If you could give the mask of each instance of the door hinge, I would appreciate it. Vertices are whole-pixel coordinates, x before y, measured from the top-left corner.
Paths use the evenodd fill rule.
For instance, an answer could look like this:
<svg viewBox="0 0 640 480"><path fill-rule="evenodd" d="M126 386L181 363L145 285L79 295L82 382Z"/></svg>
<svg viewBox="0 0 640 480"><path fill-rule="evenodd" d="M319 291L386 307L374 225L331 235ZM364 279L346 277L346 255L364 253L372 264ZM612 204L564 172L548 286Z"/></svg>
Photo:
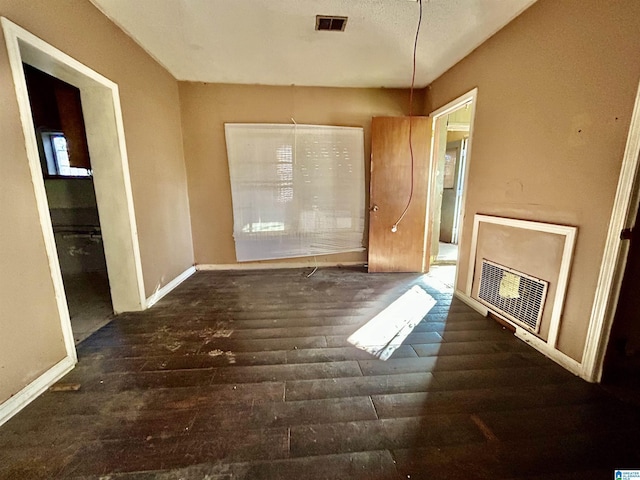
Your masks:
<svg viewBox="0 0 640 480"><path fill-rule="evenodd" d="M631 240L633 237L634 232L634 228L626 228L621 231L620 238L622 240Z"/></svg>

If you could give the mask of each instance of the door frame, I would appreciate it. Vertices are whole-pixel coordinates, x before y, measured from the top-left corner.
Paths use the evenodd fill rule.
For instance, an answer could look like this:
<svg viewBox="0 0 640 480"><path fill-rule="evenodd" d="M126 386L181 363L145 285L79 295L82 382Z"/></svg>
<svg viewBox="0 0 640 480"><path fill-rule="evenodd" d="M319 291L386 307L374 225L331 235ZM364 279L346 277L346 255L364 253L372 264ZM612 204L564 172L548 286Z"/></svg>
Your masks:
<svg viewBox="0 0 640 480"><path fill-rule="evenodd" d="M595 294L583 356L583 365L582 378L592 382L601 382L604 360L616 311L629 249L629 242L621 240L620 234L623 229L633 227L638 207L640 184L640 82L637 91L616 192Z"/></svg>
<svg viewBox="0 0 640 480"><path fill-rule="evenodd" d="M103 239L113 306L115 313L144 310L146 305L140 252L131 185L118 85L2 16L0 20L4 32L20 115L21 122L40 222L59 308L63 329L69 329L68 312L43 178L23 66L23 62L72 85L79 88L89 150L94 172L94 183Z"/></svg>
<svg viewBox="0 0 640 480"><path fill-rule="evenodd" d="M430 113L429 116L432 120L432 136L430 160L432 166L431 177L429 185L435 185L437 170L437 158L439 154L437 143L440 131L439 119L470 103L471 105L469 132L464 170L462 177L463 189L458 219L458 239L462 238L465 211L468 180L474 129L478 88L476 87L439 108ZM458 267L460 254L456 260L456 268L454 284L454 290L457 290L458 278ZM432 225L435 212L429 209L426 225ZM429 262L430 267L430 252L425 252L425 262ZM430 198L429 204L434 205L434 199ZM429 193L430 197L434 195L434 189ZM427 235L434 233L428 231Z"/></svg>
<svg viewBox="0 0 640 480"><path fill-rule="evenodd" d="M77 362L77 358L69 314L51 220L23 66L23 62L79 88L85 122L88 145L94 169L94 180L113 306L115 312L144 310L146 306L141 262L118 87L118 85L2 16L0 20L4 35L17 100L32 184L52 282L66 353L66 357L0 406L0 423L27 404L70 370Z"/></svg>

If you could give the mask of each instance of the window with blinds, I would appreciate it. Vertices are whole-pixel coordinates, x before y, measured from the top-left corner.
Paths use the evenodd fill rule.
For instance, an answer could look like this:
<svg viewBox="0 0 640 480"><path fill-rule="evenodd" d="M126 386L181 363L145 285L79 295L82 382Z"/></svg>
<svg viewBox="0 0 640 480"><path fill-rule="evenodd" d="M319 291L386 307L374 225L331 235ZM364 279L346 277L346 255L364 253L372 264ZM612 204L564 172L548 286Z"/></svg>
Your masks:
<svg viewBox="0 0 640 480"><path fill-rule="evenodd" d="M250 261L320 255L365 250L362 246L365 216L364 165L364 137L362 128L302 125L258 124L225 124L226 141L231 183L234 220L234 235L237 261Z"/></svg>

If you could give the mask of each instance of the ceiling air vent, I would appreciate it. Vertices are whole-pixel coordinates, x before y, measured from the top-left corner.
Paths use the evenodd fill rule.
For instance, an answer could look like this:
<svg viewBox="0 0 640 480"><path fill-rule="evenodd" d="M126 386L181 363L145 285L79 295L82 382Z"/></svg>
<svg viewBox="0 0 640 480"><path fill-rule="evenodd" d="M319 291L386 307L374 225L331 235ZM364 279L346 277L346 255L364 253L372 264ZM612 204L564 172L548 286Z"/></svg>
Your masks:
<svg viewBox="0 0 640 480"><path fill-rule="evenodd" d="M315 29L318 31L344 31L347 21L347 17L335 16L316 15L316 25Z"/></svg>

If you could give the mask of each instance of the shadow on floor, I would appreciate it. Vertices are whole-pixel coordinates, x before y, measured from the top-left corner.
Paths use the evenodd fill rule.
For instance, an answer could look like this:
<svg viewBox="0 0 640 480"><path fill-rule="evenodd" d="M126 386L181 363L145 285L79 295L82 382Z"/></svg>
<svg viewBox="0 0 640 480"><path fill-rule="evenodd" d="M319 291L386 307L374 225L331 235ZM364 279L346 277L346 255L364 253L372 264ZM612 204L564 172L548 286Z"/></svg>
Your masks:
<svg viewBox="0 0 640 480"><path fill-rule="evenodd" d="M97 271L64 275L63 280L75 343L78 344L112 320L113 316L113 311L108 277L106 271Z"/></svg>

